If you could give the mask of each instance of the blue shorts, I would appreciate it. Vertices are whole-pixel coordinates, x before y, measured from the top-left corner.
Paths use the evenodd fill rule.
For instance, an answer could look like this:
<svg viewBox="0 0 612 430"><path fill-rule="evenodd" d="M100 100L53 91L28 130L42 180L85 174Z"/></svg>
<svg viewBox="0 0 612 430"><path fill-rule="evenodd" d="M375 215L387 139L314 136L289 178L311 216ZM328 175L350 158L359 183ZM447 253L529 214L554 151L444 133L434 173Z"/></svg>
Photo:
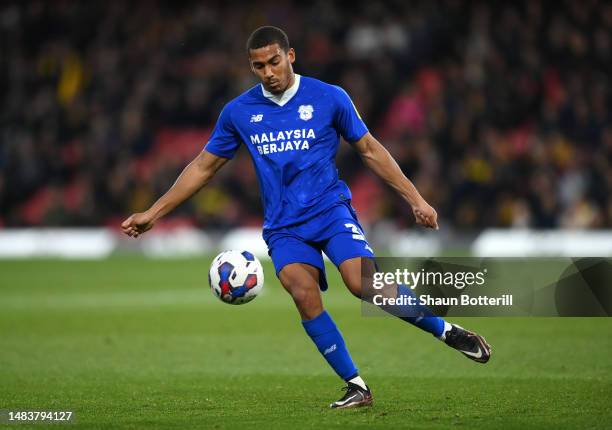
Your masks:
<svg viewBox="0 0 612 430"><path fill-rule="evenodd" d="M373 258L374 254L366 239L355 212L348 202L339 204L305 222L287 227L271 230L264 230L263 237L268 246L270 256L274 264L277 276L285 265L293 263L305 263L320 269L320 275L319 286L324 292L328 287L325 275L325 269L322 252L338 267L345 260L357 257L368 257Z"/></svg>

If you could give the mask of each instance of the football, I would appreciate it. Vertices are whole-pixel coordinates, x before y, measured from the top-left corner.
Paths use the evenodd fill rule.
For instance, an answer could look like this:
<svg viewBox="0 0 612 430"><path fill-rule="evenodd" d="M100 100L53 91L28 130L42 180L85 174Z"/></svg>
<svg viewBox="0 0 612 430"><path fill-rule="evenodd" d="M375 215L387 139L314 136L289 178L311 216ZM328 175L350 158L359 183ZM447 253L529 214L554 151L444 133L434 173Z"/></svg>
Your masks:
<svg viewBox="0 0 612 430"><path fill-rule="evenodd" d="M214 258L211 264L209 272L209 284L214 295L222 301L226 303L235 305L248 303L256 297L262 291L264 283L264 274L262 266L260 262L252 253L245 251L230 250L222 252Z"/></svg>

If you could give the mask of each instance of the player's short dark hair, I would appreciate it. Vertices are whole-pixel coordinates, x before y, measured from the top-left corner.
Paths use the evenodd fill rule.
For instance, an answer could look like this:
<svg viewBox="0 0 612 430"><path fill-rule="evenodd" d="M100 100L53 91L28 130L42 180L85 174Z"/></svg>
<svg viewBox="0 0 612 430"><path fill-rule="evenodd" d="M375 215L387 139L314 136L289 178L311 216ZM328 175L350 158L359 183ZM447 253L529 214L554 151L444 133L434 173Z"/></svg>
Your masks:
<svg viewBox="0 0 612 430"><path fill-rule="evenodd" d="M250 36L247 41L247 52L252 49L256 49L277 43L283 51L287 52L290 48L288 36L284 31L279 28L272 26L262 26L255 30Z"/></svg>

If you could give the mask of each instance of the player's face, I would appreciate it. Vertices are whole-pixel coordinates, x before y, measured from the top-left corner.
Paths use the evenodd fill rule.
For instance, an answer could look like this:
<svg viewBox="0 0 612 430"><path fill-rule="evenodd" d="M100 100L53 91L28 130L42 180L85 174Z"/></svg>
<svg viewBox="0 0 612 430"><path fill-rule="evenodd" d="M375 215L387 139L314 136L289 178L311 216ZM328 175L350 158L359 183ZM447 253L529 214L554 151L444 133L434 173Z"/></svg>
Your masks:
<svg viewBox="0 0 612 430"><path fill-rule="evenodd" d="M274 94L282 94L293 82L293 75L292 64L295 60L295 53L292 47L286 52L277 44L273 44L261 48L249 50L249 58L252 71L261 81L265 89Z"/></svg>

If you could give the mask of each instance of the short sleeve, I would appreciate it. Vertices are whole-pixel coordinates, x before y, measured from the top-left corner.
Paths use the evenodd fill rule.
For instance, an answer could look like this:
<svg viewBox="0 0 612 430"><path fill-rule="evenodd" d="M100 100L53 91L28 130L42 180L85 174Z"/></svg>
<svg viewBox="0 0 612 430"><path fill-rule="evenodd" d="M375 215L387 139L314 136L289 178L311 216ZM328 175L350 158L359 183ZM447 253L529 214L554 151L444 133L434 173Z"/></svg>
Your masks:
<svg viewBox="0 0 612 430"><path fill-rule="evenodd" d="M362 138L369 130L361 118L349 95L340 87L334 85L336 102L336 108L335 123L340 133L345 140L351 143L355 142Z"/></svg>
<svg viewBox="0 0 612 430"><path fill-rule="evenodd" d="M240 145L240 138L231 120L231 110L229 105L226 105L222 111L219 117L209 140L204 149L209 152L220 157L232 159Z"/></svg>

